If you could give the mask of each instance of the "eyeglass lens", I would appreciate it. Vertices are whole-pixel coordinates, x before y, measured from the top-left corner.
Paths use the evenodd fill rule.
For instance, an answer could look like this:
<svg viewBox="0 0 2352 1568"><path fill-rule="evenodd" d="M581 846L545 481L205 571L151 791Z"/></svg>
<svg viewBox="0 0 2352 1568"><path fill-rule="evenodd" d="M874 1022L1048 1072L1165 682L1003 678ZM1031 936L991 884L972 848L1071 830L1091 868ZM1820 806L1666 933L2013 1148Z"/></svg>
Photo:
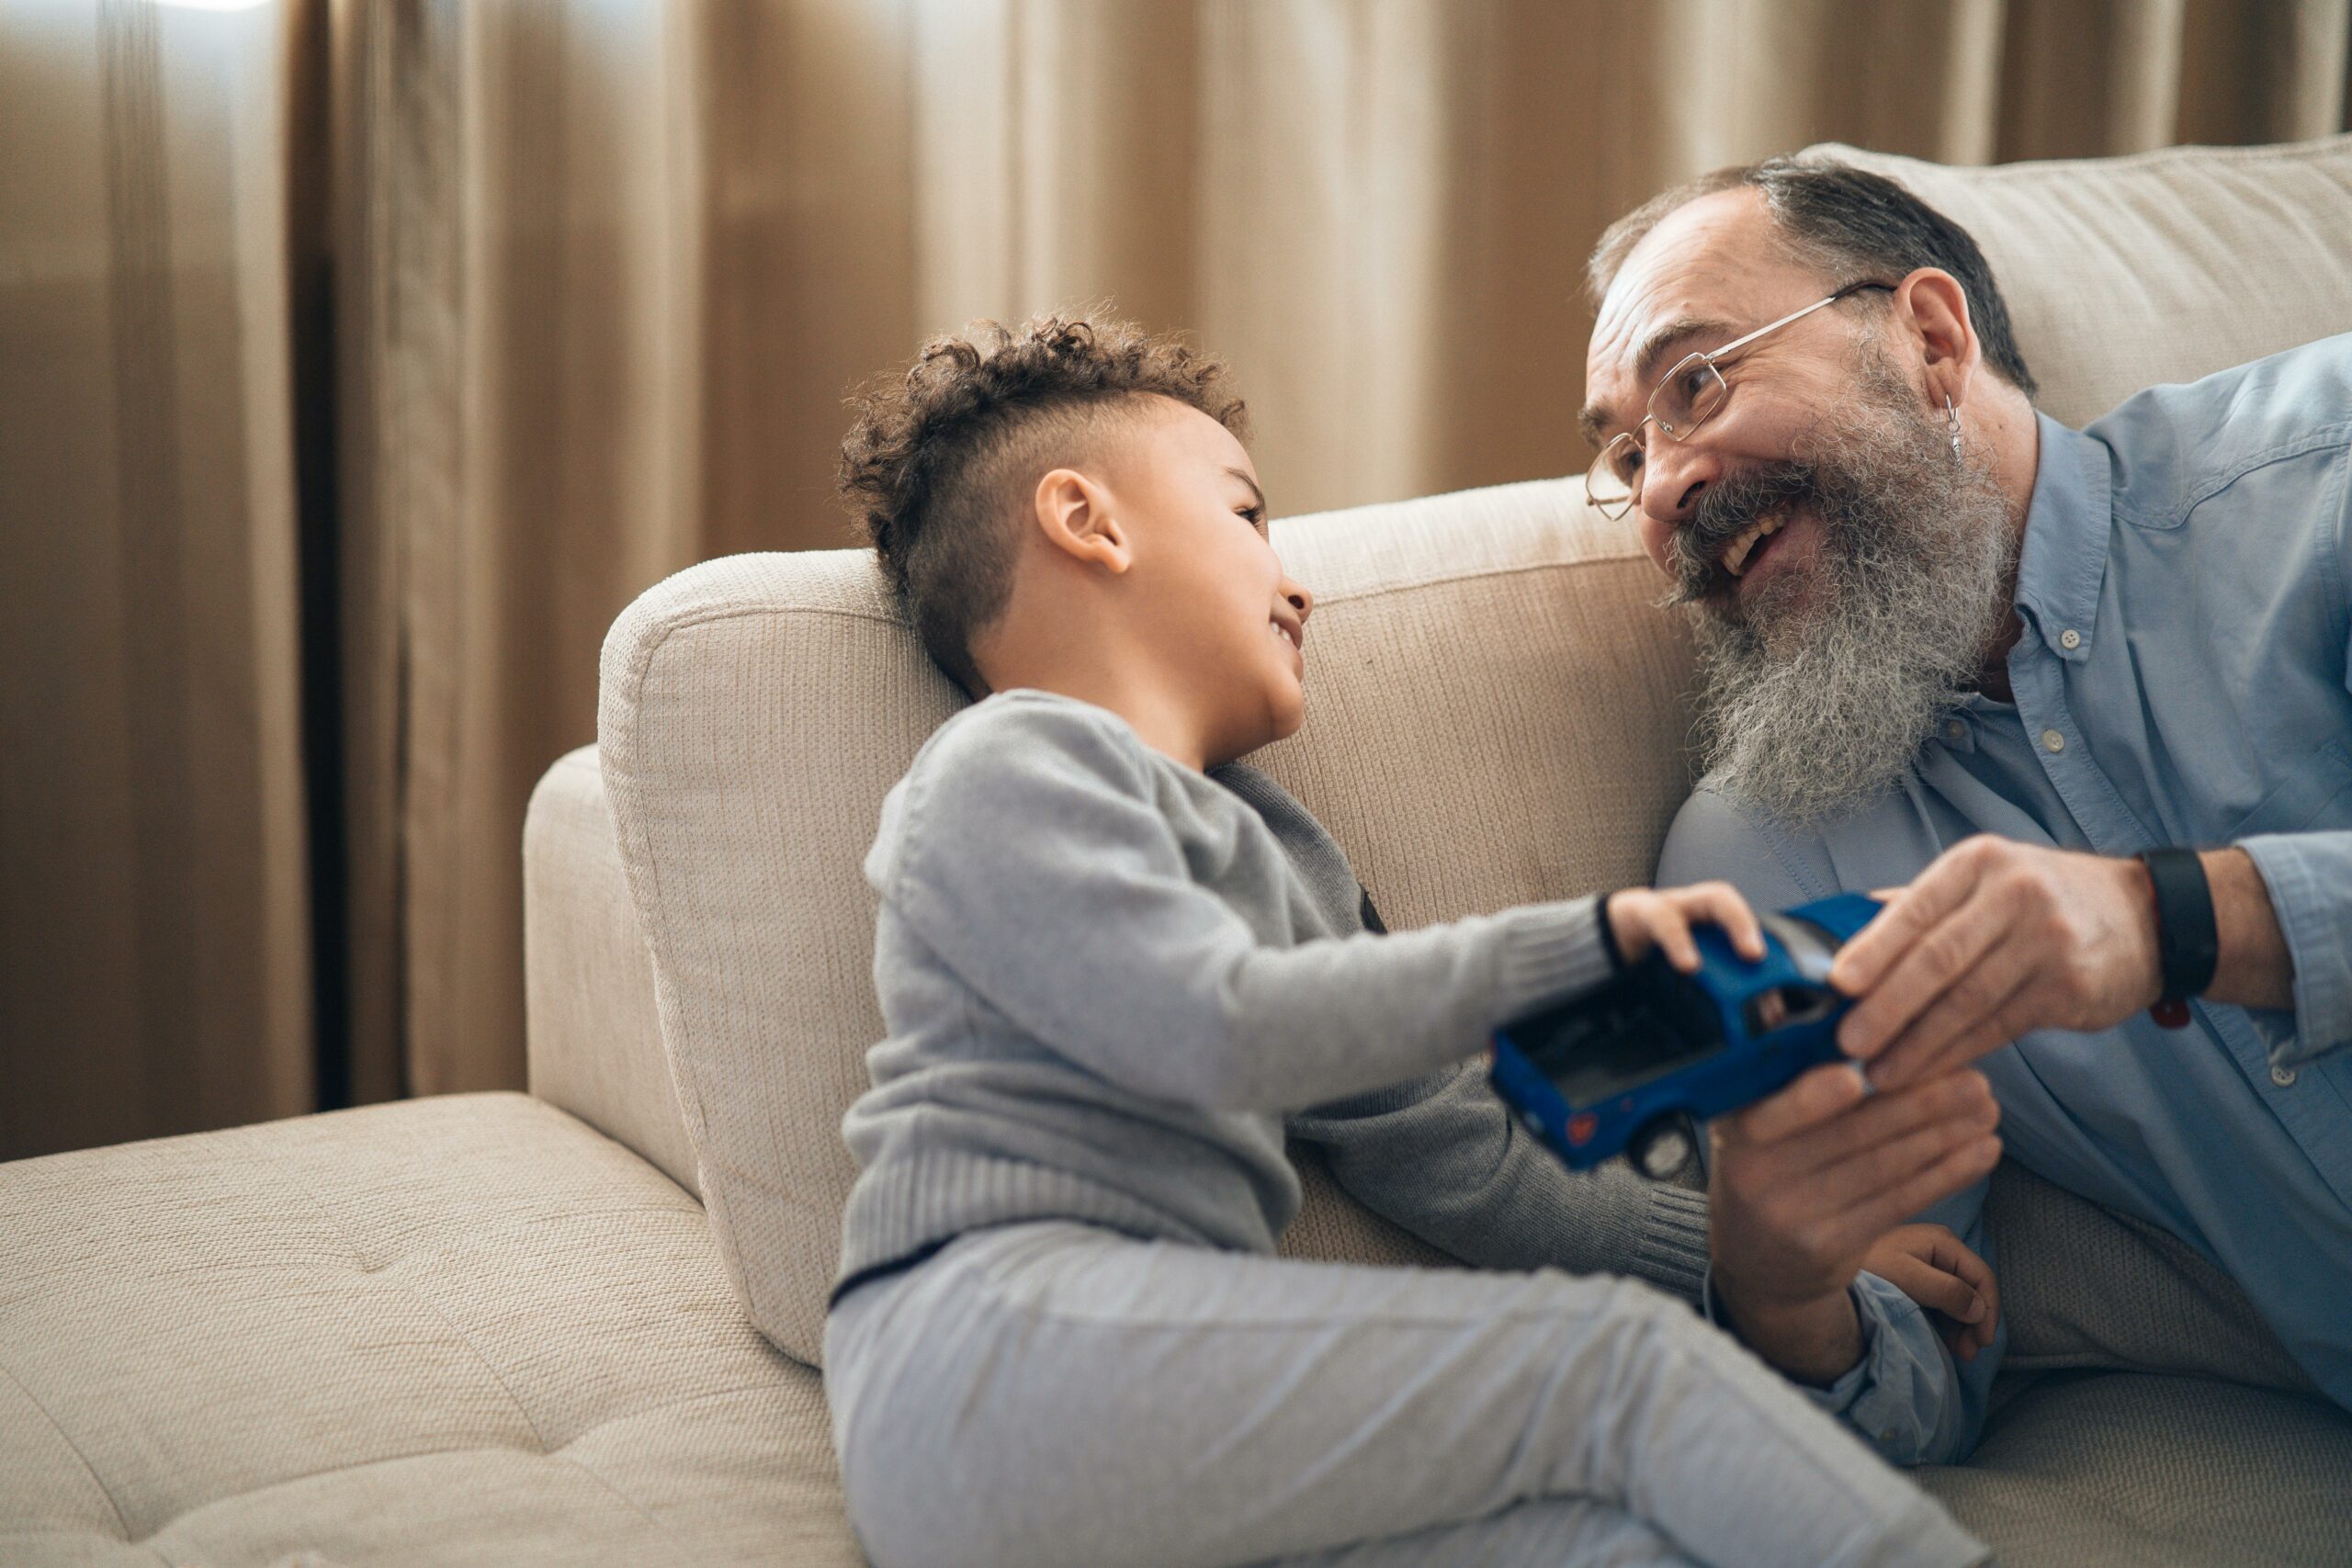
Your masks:
<svg viewBox="0 0 2352 1568"><path fill-rule="evenodd" d="M1668 438L1682 439L1710 417L1721 405L1728 389L1723 377L1707 359L1694 354L1679 362L1653 390L1647 408L1649 419ZM1596 458L1586 478L1589 498L1607 513L1630 505L1634 480L1644 455L1635 432L1614 436Z"/></svg>

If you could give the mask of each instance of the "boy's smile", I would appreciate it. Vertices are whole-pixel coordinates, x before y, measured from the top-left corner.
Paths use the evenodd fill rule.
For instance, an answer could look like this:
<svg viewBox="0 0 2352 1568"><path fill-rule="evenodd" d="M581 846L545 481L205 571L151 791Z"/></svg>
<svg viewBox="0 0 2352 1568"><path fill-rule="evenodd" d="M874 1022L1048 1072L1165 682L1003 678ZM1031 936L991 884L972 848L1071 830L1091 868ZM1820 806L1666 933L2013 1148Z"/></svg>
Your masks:
<svg viewBox="0 0 2352 1568"><path fill-rule="evenodd" d="M1115 513L1129 526L1134 566L1121 580L1126 620L1146 643L1178 705L1200 723L1211 762L1227 760L1295 731L1303 716L1304 639L1313 597L1286 574L1268 538L1265 501L1247 450L1223 423L1172 400L1158 400L1106 469Z"/></svg>

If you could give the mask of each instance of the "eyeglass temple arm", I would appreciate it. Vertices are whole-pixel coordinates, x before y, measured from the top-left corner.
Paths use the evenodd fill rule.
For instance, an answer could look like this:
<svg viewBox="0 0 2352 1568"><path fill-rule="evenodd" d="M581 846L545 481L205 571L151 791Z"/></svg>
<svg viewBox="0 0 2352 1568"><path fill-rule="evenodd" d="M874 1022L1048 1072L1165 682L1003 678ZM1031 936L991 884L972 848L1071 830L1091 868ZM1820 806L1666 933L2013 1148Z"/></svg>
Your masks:
<svg viewBox="0 0 2352 1568"><path fill-rule="evenodd" d="M1896 286L1875 280L1860 280L1846 286L1827 296L1755 330L1733 342L1694 356L1710 363L1807 315L1838 302L1858 292L1871 289L1894 290Z"/></svg>

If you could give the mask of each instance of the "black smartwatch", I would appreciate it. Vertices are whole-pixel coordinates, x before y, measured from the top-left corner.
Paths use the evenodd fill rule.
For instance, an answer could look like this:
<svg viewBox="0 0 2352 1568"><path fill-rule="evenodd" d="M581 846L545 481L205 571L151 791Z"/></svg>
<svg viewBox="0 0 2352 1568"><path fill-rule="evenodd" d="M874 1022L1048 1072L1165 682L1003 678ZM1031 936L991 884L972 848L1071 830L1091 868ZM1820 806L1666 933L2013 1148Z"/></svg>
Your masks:
<svg viewBox="0 0 2352 1568"><path fill-rule="evenodd" d="M2151 1011L2156 1021L2167 1028L2185 1028L2189 1021L2188 999L2202 994L2212 983L2218 962L2218 929L2210 884L2197 850L2173 847L2143 852L2138 857L2145 867L2154 890L2163 997Z"/></svg>

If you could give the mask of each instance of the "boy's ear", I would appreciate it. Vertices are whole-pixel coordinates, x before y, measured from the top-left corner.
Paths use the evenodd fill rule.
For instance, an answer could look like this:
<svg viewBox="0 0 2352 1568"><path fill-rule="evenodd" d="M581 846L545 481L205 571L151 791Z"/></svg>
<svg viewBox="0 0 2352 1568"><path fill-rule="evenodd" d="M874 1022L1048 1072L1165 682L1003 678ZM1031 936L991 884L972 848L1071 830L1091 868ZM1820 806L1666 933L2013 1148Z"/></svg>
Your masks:
<svg viewBox="0 0 2352 1568"><path fill-rule="evenodd" d="M1115 575L1124 573L1132 562L1132 551L1123 526L1110 510L1107 494L1098 483L1078 471L1064 468L1048 471L1039 481L1034 500L1034 520L1048 545L1082 563L1102 566Z"/></svg>

